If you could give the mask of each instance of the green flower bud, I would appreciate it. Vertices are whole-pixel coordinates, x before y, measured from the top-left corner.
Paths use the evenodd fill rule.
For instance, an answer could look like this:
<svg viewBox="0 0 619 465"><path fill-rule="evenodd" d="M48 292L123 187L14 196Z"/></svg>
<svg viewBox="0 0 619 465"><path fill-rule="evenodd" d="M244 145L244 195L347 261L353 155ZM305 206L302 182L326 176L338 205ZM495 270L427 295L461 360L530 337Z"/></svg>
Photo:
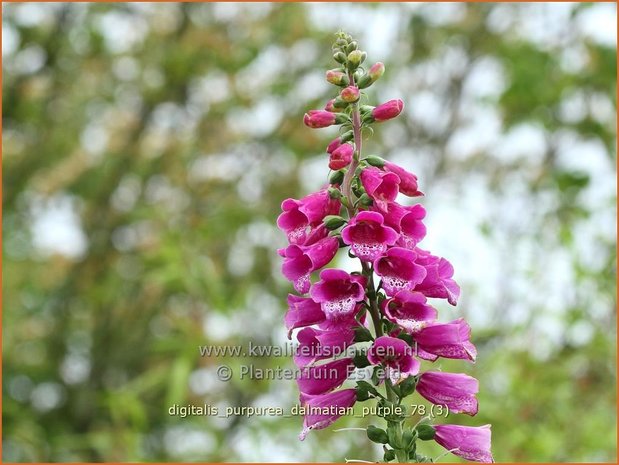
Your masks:
<svg viewBox="0 0 619 465"><path fill-rule="evenodd" d="M365 206L371 206L373 205L373 201L371 197L366 193L364 193L359 199L359 203L360 203Z"/></svg>
<svg viewBox="0 0 619 465"><path fill-rule="evenodd" d="M340 137L340 141L342 144L350 141L354 139L354 134L353 130L349 130L341 135Z"/></svg>
<svg viewBox="0 0 619 465"><path fill-rule="evenodd" d="M333 107L337 109L342 109L347 107L348 103L348 102L345 101L339 96L334 99L333 100Z"/></svg>
<svg viewBox="0 0 619 465"><path fill-rule="evenodd" d="M343 65L346 61L346 57L347 58L346 54L341 51L336 51L333 56L334 60L339 63Z"/></svg>
<svg viewBox="0 0 619 465"><path fill-rule="evenodd" d="M335 171L330 175L329 179L329 183L332 184L336 184L338 185L342 183L345 175L345 170L337 170L339 171ZM339 195L337 198L341 198L341 193L338 189Z"/></svg>
<svg viewBox="0 0 619 465"><path fill-rule="evenodd" d="M365 161L370 165L376 167L381 168L385 165L385 160L378 156L374 155L371 155L363 159Z"/></svg>
<svg viewBox="0 0 619 465"><path fill-rule="evenodd" d="M361 89L363 89L369 87L373 82L370 76L366 75L363 75L357 82L357 86Z"/></svg>
<svg viewBox="0 0 619 465"><path fill-rule="evenodd" d="M328 215L324 218L323 222L327 229L332 230L338 229L340 227L344 225L347 221L343 218L337 215Z"/></svg>
<svg viewBox="0 0 619 465"><path fill-rule="evenodd" d="M342 124L350 121L350 117L348 115L341 113L337 113L335 119L335 124Z"/></svg>
<svg viewBox="0 0 619 465"><path fill-rule="evenodd" d="M394 450L392 449L389 449L385 450L383 458L385 462L389 462L394 460L396 458L396 454Z"/></svg>
<svg viewBox="0 0 619 465"><path fill-rule="evenodd" d="M358 44L357 42L353 40L347 45L346 50L349 53L358 49Z"/></svg>
<svg viewBox="0 0 619 465"><path fill-rule="evenodd" d="M362 63L364 57L363 56L363 52L362 52L358 50L352 50L348 55L348 67L352 72L352 70L356 70L358 66Z"/></svg>
<svg viewBox="0 0 619 465"><path fill-rule="evenodd" d="M373 442L381 444L386 444L389 439L386 431L373 425L369 425L366 431L368 438Z"/></svg>
<svg viewBox="0 0 619 465"><path fill-rule="evenodd" d="M331 186L328 190L328 195L329 193L330 198L335 199L339 199L342 195L341 191L339 189L332 187Z"/></svg>

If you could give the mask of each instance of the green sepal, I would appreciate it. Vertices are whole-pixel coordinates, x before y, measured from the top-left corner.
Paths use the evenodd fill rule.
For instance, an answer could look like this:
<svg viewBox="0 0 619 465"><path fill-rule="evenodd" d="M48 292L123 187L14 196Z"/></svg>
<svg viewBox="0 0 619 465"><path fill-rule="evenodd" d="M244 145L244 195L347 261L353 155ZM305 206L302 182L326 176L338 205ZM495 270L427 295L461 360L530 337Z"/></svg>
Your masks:
<svg viewBox="0 0 619 465"><path fill-rule="evenodd" d="M367 436L371 441L377 443L382 444L386 444L389 440L388 436L386 431L373 425L369 425L366 430Z"/></svg>
<svg viewBox="0 0 619 465"><path fill-rule="evenodd" d="M347 223L347 220L337 215L327 215L323 220L323 224L325 225L327 229L332 230L338 229L340 227Z"/></svg>
<svg viewBox="0 0 619 465"><path fill-rule="evenodd" d="M420 424L416 426L416 431L418 438L425 441L434 439L435 434L435 430L434 427L428 424Z"/></svg>

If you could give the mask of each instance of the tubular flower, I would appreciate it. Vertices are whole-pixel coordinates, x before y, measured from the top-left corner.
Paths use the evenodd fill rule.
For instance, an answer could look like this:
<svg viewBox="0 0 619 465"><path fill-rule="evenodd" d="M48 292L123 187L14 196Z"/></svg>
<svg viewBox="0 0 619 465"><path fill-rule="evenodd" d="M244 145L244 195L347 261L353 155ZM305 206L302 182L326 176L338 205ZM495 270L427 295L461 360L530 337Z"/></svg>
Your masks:
<svg viewBox="0 0 619 465"><path fill-rule="evenodd" d="M374 265L374 271L382 278L381 281L382 286L388 296L393 296L402 290L414 290L415 286L421 282L425 278L426 272L425 268L415 263L416 255L414 251L399 247L393 247L388 250L385 255L375 260Z"/></svg>
<svg viewBox="0 0 619 465"><path fill-rule="evenodd" d="M428 371L422 373L416 386L417 392L433 404L447 406L452 413L464 413L472 416L478 413L478 402L475 396L479 390L479 382L474 378L465 374L459 373L437 372Z"/></svg>
<svg viewBox="0 0 619 465"><path fill-rule="evenodd" d="M423 294L406 290L397 292L394 297L383 300L381 305L382 311L388 320L396 323L409 333L415 333L419 331L429 323L435 321L437 317L437 310L426 303L427 299Z"/></svg>
<svg viewBox="0 0 619 465"><path fill-rule="evenodd" d="M452 451L453 454L468 460L486 463L490 463L494 462L490 449L491 441L491 426L487 425L476 427L472 427L456 425L434 425L435 433L435 441L446 449Z"/></svg>
<svg viewBox="0 0 619 465"><path fill-rule="evenodd" d="M293 244L284 249L280 249L280 255L285 257L282 267L282 273L286 278L294 283L295 290L302 294L308 293L310 286L310 274L328 264L334 257L338 250L339 246L338 240L334 237L326 237L311 245L307 246L300 246Z"/></svg>
<svg viewBox="0 0 619 465"><path fill-rule="evenodd" d="M362 184L367 193L383 211L387 209L387 204L394 201L398 193L398 187L400 180L396 174L382 171L374 167L370 167L362 170L360 177Z"/></svg>
<svg viewBox="0 0 619 465"><path fill-rule="evenodd" d="M340 145L330 153L329 168L333 170L338 170L348 166L351 162L353 158L354 147L350 144L346 143Z"/></svg>
<svg viewBox="0 0 619 465"><path fill-rule="evenodd" d="M414 335L414 338L417 343L419 348L433 356L439 356L444 358L459 359L466 359L474 362L476 358L477 352L475 347L470 341L470 336L471 330L468 324L461 318L448 323L437 323L426 326Z"/></svg>
<svg viewBox="0 0 619 465"><path fill-rule="evenodd" d="M386 336L381 336L375 340L368 352L368 361L374 365L382 364L386 369L386 373L393 383L397 383L401 378L405 378L411 375L415 375L419 372L420 362L413 357L411 347L404 341L397 338Z"/></svg>
<svg viewBox="0 0 619 465"><path fill-rule="evenodd" d="M308 432L314 429L322 429L330 425L343 415L349 409L355 404L357 397L355 389L346 389L325 394L312 396L305 394L301 394L300 400L302 406L307 408L309 413L305 415L302 431L299 436L299 440L304 440Z"/></svg>
<svg viewBox="0 0 619 465"><path fill-rule="evenodd" d="M366 280L363 276L351 275L343 270L335 269L325 269L320 274L320 281L314 284L310 290L310 294L313 299L321 304L321 307L328 319L335 320L348 316L355 310L357 302L364 300Z"/></svg>
<svg viewBox="0 0 619 465"><path fill-rule="evenodd" d="M388 247L394 245L398 238L397 232L388 226L384 226L384 218L380 213L368 211L362 211L350 220L348 224L342 231L342 238L345 244L350 245L353 252L360 260L367 261L373 261L385 253Z"/></svg>
<svg viewBox="0 0 619 465"><path fill-rule="evenodd" d="M340 205L339 201L331 198L327 190L324 190L311 194L299 200L289 198L283 201L281 207L283 212L279 216L277 220L278 227L283 230L286 234L290 243L295 244L303 245L311 234L314 228L318 227L323 220L328 215L333 215L338 213L340 209Z"/></svg>

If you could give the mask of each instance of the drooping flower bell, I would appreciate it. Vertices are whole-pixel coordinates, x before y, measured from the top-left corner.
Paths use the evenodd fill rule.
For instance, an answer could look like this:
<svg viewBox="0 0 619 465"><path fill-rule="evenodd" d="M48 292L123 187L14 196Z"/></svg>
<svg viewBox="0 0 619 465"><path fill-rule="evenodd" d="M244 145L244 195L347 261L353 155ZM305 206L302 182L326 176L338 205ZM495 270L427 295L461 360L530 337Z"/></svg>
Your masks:
<svg viewBox="0 0 619 465"><path fill-rule="evenodd" d="M310 290L310 294L313 299L321 304L321 307L328 319L334 320L348 316L355 311L356 303L365 299L365 292L366 278L359 275L352 275L342 270L329 268L320 272L320 281L314 284Z"/></svg>
<svg viewBox="0 0 619 465"><path fill-rule="evenodd" d="M296 291L302 294L308 293L310 286L310 274L315 271L325 266L333 259L339 248L339 241L334 237L325 237L317 242L308 246L300 246L293 243L284 249L280 249L280 255L285 258L282 267L282 274L293 283Z"/></svg>
<svg viewBox="0 0 619 465"><path fill-rule="evenodd" d="M338 200L331 198L327 190L323 190L311 194L299 200L289 198L282 202L281 207L283 211L279 216L277 220L277 224L279 228L285 231L290 244L304 245L311 234L313 229L318 227L326 216L336 214L339 212L341 204Z"/></svg>
<svg viewBox="0 0 619 465"><path fill-rule="evenodd" d="M400 379L405 378L411 375L415 375L419 372L420 362L413 357L411 347L404 341L400 339L388 336L381 336L375 340L373 344L367 353L368 361L374 365L382 364L386 369L386 375L390 378L393 383L397 383Z"/></svg>
<svg viewBox="0 0 619 465"><path fill-rule="evenodd" d="M431 306L427 304L427 299L422 293L403 290L396 293L394 297L383 300L381 306L383 313L388 320L398 324L409 333L416 333L429 323L437 320L437 311Z"/></svg>
<svg viewBox="0 0 619 465"><path fill-rule="evenodd" d="M352 327L341 327L336 329L326 330L322 330L308 327L301 330L297 335L297 339L299 343L294 355L293 360L298 367L304 367L320 360L340 355L348 347L353 344L355 335L354 331Z"/></svg>
<svg viewBox="0 0 619 465"><path fill-rule="evenodd" d="M358 258L364 261L373 261L381 256L387 250L388 246L393 246L399 237L396 231L388 226L384 226L384 218L380 213L369 211L362 211L350 220L347 225L342 231L342 238L345 244L350 245L353 252Z"/></svg>
<svg viewBox="0 0 619 465"><path fill-rule="evenodd" d="M419 378L416 388L417 392L433 404L446 406L451 413L464 413L472 416L478 413L478 402L475 396L479 390L479 382L474 378L465 374L459 373L438 372L426 371Z"/></svg>
<svg viewBox="0 0 619 465"><path fill-rule="evenodd" d="M400 180L396 174L383 171L374 167L368 167L361 172L360 179L363 186L367 193L381 209L386 210L388 203L394 201L398 193L398 187Z"/></svg>
<svg viewBox="0 0 619 465"><path fill-rule="evenodd" d="M486 425L478 427L473 427L457 425L434 425L435 434L434 440L443 447L454 454L467 460L486 463L490 463L494 462L490 449L491 445L491 425Z"/></svg>
<svg viewBox="0 0 619 465"><path fill-rule="evenodd" d="M417 257L417 263L423 266L426 270L426 277L415 289L421 292L428 297L440 298L447 299L451 305L456 305L458 299L460 294L460 287L453 279L454 269L450 262L443 258L435 256L424 250L416 248Z"/></svg>
<svg viewBox="0 0 619 465"><path fill-rule="evenodd" d="M438 356L445 358L458 359L463 359L475 362L477 351L475 347L470 341L471 328L462 318L461 318L447 323L436 323L427 325L414 335L413 337L420 349L436 358Z"/></svg>
<svg viewBox="0 0 619 465"><path fill-rule="evenodd" d="M420 283L426 277L426 272L425 268L415 263L416 255L413 251L399 247L393 247L388 250L385 255L375 260L374 265L374 270L381 278L382 286L388 296L393 296L402 290L414 290L416 285Z"/></svg>
<svg viewBox="0 0 619 465"><path fill-rule="evenodd" d="M343 358L319 365L309 366L302 368L299 376L297 382L300 392L311 395L323 394L332 390L340 386L347 378L354 367L352 358Z"/></svg>
<svg viewBox="0 0 619 465"><path fill-rule="evenodd" d="M301 394L300 398L302 406L308 409L308 413L304 417L303 429L299 436L299 440L304 440L309 431L316 429L323 429L330 425L347 412L347 409L353 407L357 398L355 389L345 389L320 395L313 395Z"/></svg>
<svg viewBox="0 0 619 465"><path fill-rule="evenodd" d="M306 327L311 325L318 324L326 320L326 317L319 303L308 297L302 297L291 294L289 294L287 300L288 306L288 310L284 318L285 324L288 331L288 337L290 338L293 330L299 328Z"/></svg>

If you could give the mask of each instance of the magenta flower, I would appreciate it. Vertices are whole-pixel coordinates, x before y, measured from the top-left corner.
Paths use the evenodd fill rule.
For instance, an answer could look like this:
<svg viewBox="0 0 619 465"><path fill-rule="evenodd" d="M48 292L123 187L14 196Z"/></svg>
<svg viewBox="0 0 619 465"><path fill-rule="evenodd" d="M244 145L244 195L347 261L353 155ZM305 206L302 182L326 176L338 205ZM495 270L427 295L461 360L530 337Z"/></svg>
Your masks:
<svg viewBox="0 0 619 465"><path fill-rule="evenodd" d="M398 238L397 232L393 229L384 225L384 218L380 213L369 211L362 211L350 220L348 224L341 232L344 243L350 245L355 255L360 259L364 261L373 261L378 258L387 250L388 246L394 245Z"/></svg>
<svg viewBox="0 0 619 465"><path fill-rule="evenodd" d="M426 215L425 209L420 203L412 206L402 206L396 203L389 203L385 212L381 212L385 219L385 223L401 234L397 243L400 246L414 250L416 245L426 236L426 228L422 221Z"/></svg>
<svg viewBox="0 0 619 465"><path fill-rule="evenodd" d="M301 394L300 399L302 406L307 408L308 412L305 416L303 425L303 429L299 436L299 440L304 440L309 431L316 429L322 429L330 425L343 415L350 408L356 403L356 389L346 389L326 394L313 396Z"/></svg>
<svg viewBox="0 0 619 465"><path fill-rule="evenodd" d="M355 86L348 86L341 91L340 96L343 101L349 103L353 103L359 100L360 94L360 93L359 89Z"/></svg>
<svg viewBox="0 0 619 465"><path fill-rule="evenodd" d="M425 278L426 272L425 268L415 263L416 255L414 251L399 247L393 247L388 250L385 255L379 258L374 261L374 271L382 278L381 283L383 288L388 296L393 296L402 290L411 290Z"/></svg>
<svg viewBox="0 0 619 465"><path fill-rule="evenodd" d="M336 123L336 114L332 112L324 110L309 110L304 116L304 124L311 128L322 128L330 126Z"/></svg>
<svg viewBox="0 0 619 465"><path fill-rule="evenodd" d="M329 164L329 168L333 170L338 170L343 168L349 165L353 158L354 149L351 144L345 143L333 150L330 154Z"/></svg>
<svg viewBox="0 0 619 465"><path fill-rule="evenodd" d="M434 425L435 435L434 440L443 447L458 456L468 460L479 462L490 463L494 462L491 452L491 425L486 425L479 427L472 427L456 425Z"/></svg>
<svg viewBox="0 0 619 465"><path fill-rule="evenodd" d="M342 143L339 137L337 137L331 141L327 147L326 152L329 154L333 153L334 149L335 150L342 145Z"/></svg>
<svg viewBox="0 0 619 465"><path fill-rule="evenodd" d="M411 375L415 375L419 372L420 362L413 357L411 347L404 341L400 339L388 336L381 336L375 340L373 344L367 352L368 361L374 365L382 364L386 369L387 376L395 383L401 378L405 378Z"/></svg>
<svg viewBox="0 0 619 465"><path fill-rule="evenodd" d="M426 304L427 298L421 293L404 290L397 293L394 297L384 300L381 305L382 312L386 316L388 320L398 324L409 333L416 333L429 323L435 321L437 317L437 310Z"/></svg>
<svg viewBox="0 0 619 465"><path fill-rule="evenodd" d="M297 382L300 392L305 394L314 395L323 394L340 386L347 378L354 367L353 362L351 358L344 358L316 366L305 367L301 369Z"/></svg>
<svg viewBox="0 0 619 465"><path fill-rule="evenodd" d="M324 313L321 308L320 304L310 298L297 296L289 293L287 301L288 303L288 310L284 319L286 327L288 330L288 338L290 338L293 330L297 328L305 327L323 322L326 318Z"/></svg>
<svg viewBox="0 0 619 465"><path fill-rule="evenodd" d="M400 114L404 106L404 102L400 99L395 99L384 103L378 106L372 110L372 115L376 122L382 122L396 117Z"/></svg>
<svg viewBox="0 0 619 465"><path fill-rule="evenodd" d="M343 270L335 269L326 269L320 272L320 281L312 285L310 292L311 297L317 302L319 302L327 318L331 320L336 320L348 317L353 313L356 307L356 303L365 299L365 289L366 281L365 277L358 275L351 275Z"/></svg>
<svg viewBox="0 0 619 465"><path fill-rule="evenodd" d="M471 361L475 361L477 353L475 346L470 341L470 337L471 329L464 319L461 318L447 323L437 323L428 325L423 328L413 336L418 345L418 348L434 356L455 359L467 359Z"/></svg>
<svg viewBox="0 0 619 465"><path fill-rule="evenodd" d="M465 374L459 373L435 372L428 371L421 374L416 387L417 392L433 404L447 406L451 413L464 413L473 416L477 414L478 410L478 402L475 396L479 390L479 382L474 378Z"/></svg>
<svg viewBox="0 0 619 465"><path fill-rule="evenodd" d="M383 171L375 167L367 167L361 173L360 178L363 186L367 194L376 202L377 206L383 210L387 210L387 204L394 201L398 193L398 187L400 180L396 174Z"/></svg>
<svg viewBox="0 0 619 465"><path fill-rule="evenodd" d="M308 293L310 286L310 274L315 271L323 267L331 261L337 253L339 246L339 241L334 237L330 236L324 238L313 244L308 246L300 246L293 244L284 249L280 249L280 253L285 259L282 266L282 273L286 278L292 282L296 291L302 294Z"/></svg>
<svg viewBox="0 0 619 465"><path fill-rule="evenodd" d="M426 251L418 248L414 251L418 254L417 263L423 266L426 270L426 277L416 288L417 291L421 292L428 297L441 298L447 299L451 305L456 305L458 299L460 294L460 288L456 282L452 279L454 273L454 269L450 262L443 258L435 256Z"/></svg>
<svg viewBox="0 0 619 465"><path fill-rule="evenodd" d="M313 193L299 200L289 198L282 202L281 207L283 211L279 216L277 220L278 227L286 233L290 244L304 245L312 232L312 228L319 226L322 222L325 216L338 214L340 210L340 205L339 201L331 198L326 189Z"/></svg>
<svg viewBox="0 0 619 465"><path fill-rule="evenodd" d="M417 176L407 171L403 168L389 161L385 161L383 168L385 171L394 173L400 178L399 191L403 194L410 197L421 196L424 194L418 190Z"/></svg>
<svg viewBox="0 0 619 465"><path fill-rule="evenodd" d="M343 353L345 349L354 343L355 332L351 327L344 327L332 330L320 330L308 327L303 329L297 334L298 346L293 357L295 364L300 367L304 367L313 363L316 361L337 356Z"/></svg>

